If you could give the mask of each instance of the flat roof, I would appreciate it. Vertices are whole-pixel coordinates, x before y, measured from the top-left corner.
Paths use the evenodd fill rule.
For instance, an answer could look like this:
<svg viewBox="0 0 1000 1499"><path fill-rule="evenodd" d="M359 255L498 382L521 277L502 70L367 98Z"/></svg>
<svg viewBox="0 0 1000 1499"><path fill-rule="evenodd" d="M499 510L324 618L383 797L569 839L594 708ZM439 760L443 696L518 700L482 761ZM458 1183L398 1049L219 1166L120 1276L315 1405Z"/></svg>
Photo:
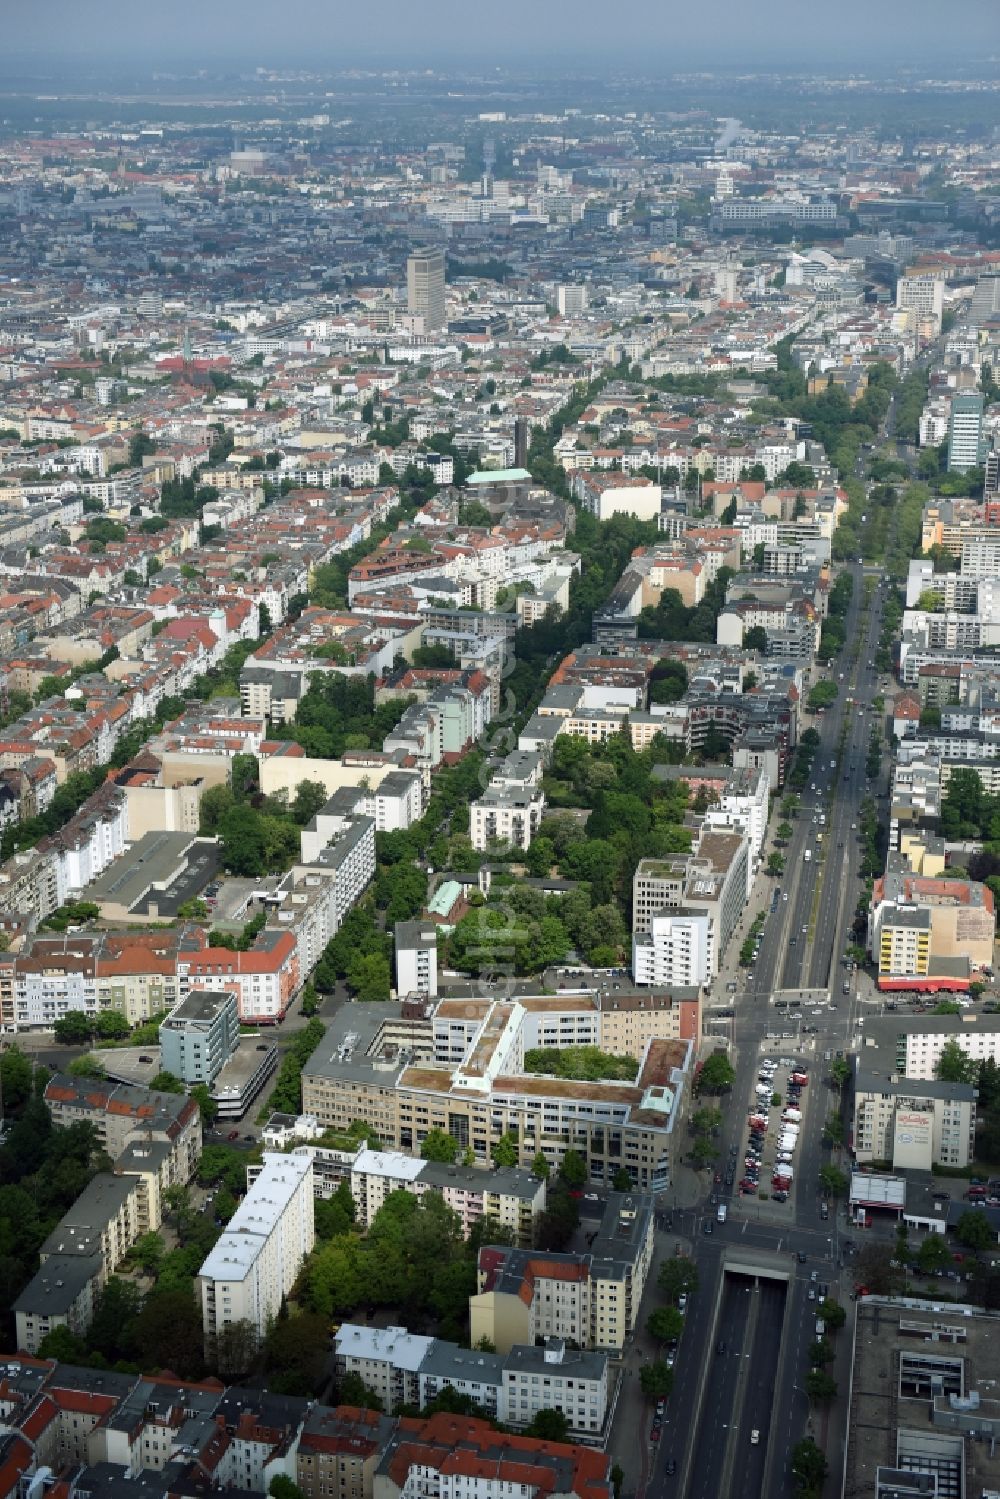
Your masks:
<svg viewBox="0 0 1000 1499"><path fill-rule="evenodd" d="M295 1191L312 1169L312 1158L309 1154L264 1152L262 1169L222 1235L200 1267L199 1277L221 1281L243 1280L261 1252Z"/></svg>
<svg viewBox="0 0 1000 1499"><path fill-rule="evenodd" d="M386 1361L396 1368L414 1372L418 1371L435 1341L430 1337L414 1334L399 1326L390 1326L385 1328L371 1327L361 1324L343 1323L334 1338L336 1356Z"/></svg>

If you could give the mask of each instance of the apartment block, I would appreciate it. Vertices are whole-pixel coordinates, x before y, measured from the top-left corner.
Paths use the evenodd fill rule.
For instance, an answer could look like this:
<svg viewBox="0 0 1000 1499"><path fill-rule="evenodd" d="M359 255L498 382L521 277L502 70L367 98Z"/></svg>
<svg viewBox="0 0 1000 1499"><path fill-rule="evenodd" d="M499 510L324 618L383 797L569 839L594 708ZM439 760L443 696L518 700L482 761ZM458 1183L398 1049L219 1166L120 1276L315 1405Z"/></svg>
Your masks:
<svg viewBox="0 0 1000 1499"><path fill-rule="evenodd" d="M396 993L401 996L420 994L436 998L438 985L437 962L437 929L433 922L396 922L394 930L396 977Z"/></svg>
<svg viewBox="0 0 1000 1499"><path fill-rule="evenodd" d="M139 1208L144 1185L139 1176L101 1173L93 1178L45 1241L40 1250L40 1269L13 1304L18 1347L33 1355L46 1335L60 1325L79 1336L84 1335L91 1322L99 1293L141 1234L160 1225L158 1213L152 1222Z"/></svg>
<svg viewBox="0 0 1000 1499"><path fill-rule="evenodd" d="M480 1250L476 1292L470 1299L471 1340L474 1346L485 1336L502 1355L517 1345L533 1346L538 1339L558 1338L581 1348L621 1351L636 1325L643 1290L653 1255L653 1198L645 1193L625 1194L611 1192L600 1228L587 1254L549 1253L485 1246Z"/></svg>
<svg viewBox="0 0 1000 1499"><path fill-rule="evenodd" d="M868 945L878 964L878 982L880 989L967 989L975 974L992 965L995 927L993 892L980 882L961 879L927 878L909 873L899 855L891 855L886 875L874 883L869 914Z"/></svg>
<svg viewBox="0 0 1000 1499"><path fill-rule="evenodd" d="M312 1163L309 1155L265 1153L263 1167L226 1229L202 1265L197 1278L206 1347L212 1347L223 1330L234 1323L247 1321L260 1339L272 1318L277 1316L283 1298L289 1294L304 1260L315 1244Z"/></svg>
<svg viewBox="0 0 1000 1499"><path fill-rule="evenodd" d="M911 1169L929 1172L935 1164L963 1169L970 1164L974 1156L976 1116L976 1093L972 1085L929 1080L918 1081L893 1073L882 1075L859 1068L855 1076L853 1143L854 1158L861 1163L889 1162L894 1170Z"/></svg>
<svg viewBox="0 0 1000 1499"><path fill-rule="evenodd" d="M196 1103L184 1095L154 1092L140 1086L129 1086L99 1079L79 1078L57 1073L46 1084L44 1098L55 1124L64 1127L82 1120L94 1125L99 1142L114 1161L131 1145L161 1142L167 1147L166 1185L184 1185L191 1179L202 1151L202 1129L200 1112Z"/></svg>

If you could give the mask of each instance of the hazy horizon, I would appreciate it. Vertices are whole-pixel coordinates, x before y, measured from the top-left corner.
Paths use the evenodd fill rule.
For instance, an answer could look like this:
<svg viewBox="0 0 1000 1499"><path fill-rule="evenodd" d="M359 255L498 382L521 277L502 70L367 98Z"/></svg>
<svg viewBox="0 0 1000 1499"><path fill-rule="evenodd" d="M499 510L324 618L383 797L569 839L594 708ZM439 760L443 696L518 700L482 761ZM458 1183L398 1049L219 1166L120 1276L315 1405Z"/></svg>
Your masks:
<svg viewBox="0 0 1000 1499"><path fill-rule="evenodd" d="M153 70L183 64L214 71L251 66L322 68L359 66L450 67L460 62L482 71L506 61L531 61L534 70L604 63L617 69L633 60L637 73L674 68L802 67L856 71L922 61L965 65L995 73L1000 49L997 0L968 0L954 13L960 25L943 27L940 0L847 0L821 13L797 0L719 0L710 10L695 13L661 0L625 0L611 11L596 0L508 0L502 11L488 12L457 0L382 0L376 11L359 12L330 0L286 0L279 6L259 0L171 0L159 10L144 12L131 0L40 0L6 17L5 61L25 60L39 71L129 63Z"/></svg>

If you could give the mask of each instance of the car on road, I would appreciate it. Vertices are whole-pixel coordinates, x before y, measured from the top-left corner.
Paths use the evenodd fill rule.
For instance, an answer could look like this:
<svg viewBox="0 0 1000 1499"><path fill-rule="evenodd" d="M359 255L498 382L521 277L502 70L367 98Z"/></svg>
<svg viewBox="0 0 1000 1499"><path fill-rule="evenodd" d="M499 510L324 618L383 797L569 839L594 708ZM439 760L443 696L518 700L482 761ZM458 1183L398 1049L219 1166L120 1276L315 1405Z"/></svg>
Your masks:
<svg viewBox="0 0 1000 1499"><path fill-rule="evenodd" d="M229 1132L227 1136L227 1140L231 1142L235 1141L239 1139L239 1130L234 1130Z"/></svg>
<svg viewBox="0 0 1000 1499"><path fill-rule="evenodd" d="M651 1428L649 1440L654 1443L659 1441L660 1435L660 1427L655 1425Z"/></svg>
<svg viewBox="0 0 1000 1499"><path fill-rule="evenodd" d="M665 1472L667 1476L674 1476L677 1471L677 1464L675 1459L672 1458L667 1460L665 1467Z"/></svg>
<svg viewBox="0 0 1000 1499"><path fill-rule="evenodd" d="M706 1219L703 1224L703 1234L707 1236L713 1234L713 1225L711 1221Z"/></svg>
<svg viewBox="0 0 1000 1499"><path fill-rule="evenodd" d="M807 1254L802 1250L797 1251L797 1259L800 1264L805 1264L807 1261Z"/></svg>
<svg viewBox="0 0 1000 1499"><path fill-rule="evenodd" d="M750 1445L759 1445L760 1435L759 1429L751 1429L750 1438Z"/></svg>
<svg viewBox="0 0 1000 1499"><path fill-rule="evenodd" d="M686 1293L681 1293L678 1298L677 1306L679 1311L683 1314L686 1311L688 1298Z"/></svg>
<svg viewBox="0 0 1000 1499"><path fill-rule="evenodd" d="M808 1289L808 1298L811 1302L816 1300L816 1290L814 1286L810 1285Z"/></svg>
<svg viewBox="0 0 1000 1499"><path fill-rule="evenodd" d="M661 1397L657 1399L655 1408L656 1414L662 1417L664 1415L666 1408L666 1401L664 1397Z"/></svg>

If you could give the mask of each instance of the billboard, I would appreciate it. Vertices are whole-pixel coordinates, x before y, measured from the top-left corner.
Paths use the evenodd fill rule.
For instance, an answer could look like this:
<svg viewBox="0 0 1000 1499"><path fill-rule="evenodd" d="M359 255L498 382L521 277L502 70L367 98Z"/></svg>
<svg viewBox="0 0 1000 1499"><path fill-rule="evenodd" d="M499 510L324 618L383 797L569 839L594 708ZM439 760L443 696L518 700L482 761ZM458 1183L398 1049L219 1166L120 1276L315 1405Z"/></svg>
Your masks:
<svg viewBox="0 0 1000 1499"><path fill-rule="evenodd" d="M933 1113L901 1108L896 1114L894 1123L893 1146L893 1165L895 1169L906 1168L929 1170L932 1163L933 1129L934 1119Z"/></svg>

